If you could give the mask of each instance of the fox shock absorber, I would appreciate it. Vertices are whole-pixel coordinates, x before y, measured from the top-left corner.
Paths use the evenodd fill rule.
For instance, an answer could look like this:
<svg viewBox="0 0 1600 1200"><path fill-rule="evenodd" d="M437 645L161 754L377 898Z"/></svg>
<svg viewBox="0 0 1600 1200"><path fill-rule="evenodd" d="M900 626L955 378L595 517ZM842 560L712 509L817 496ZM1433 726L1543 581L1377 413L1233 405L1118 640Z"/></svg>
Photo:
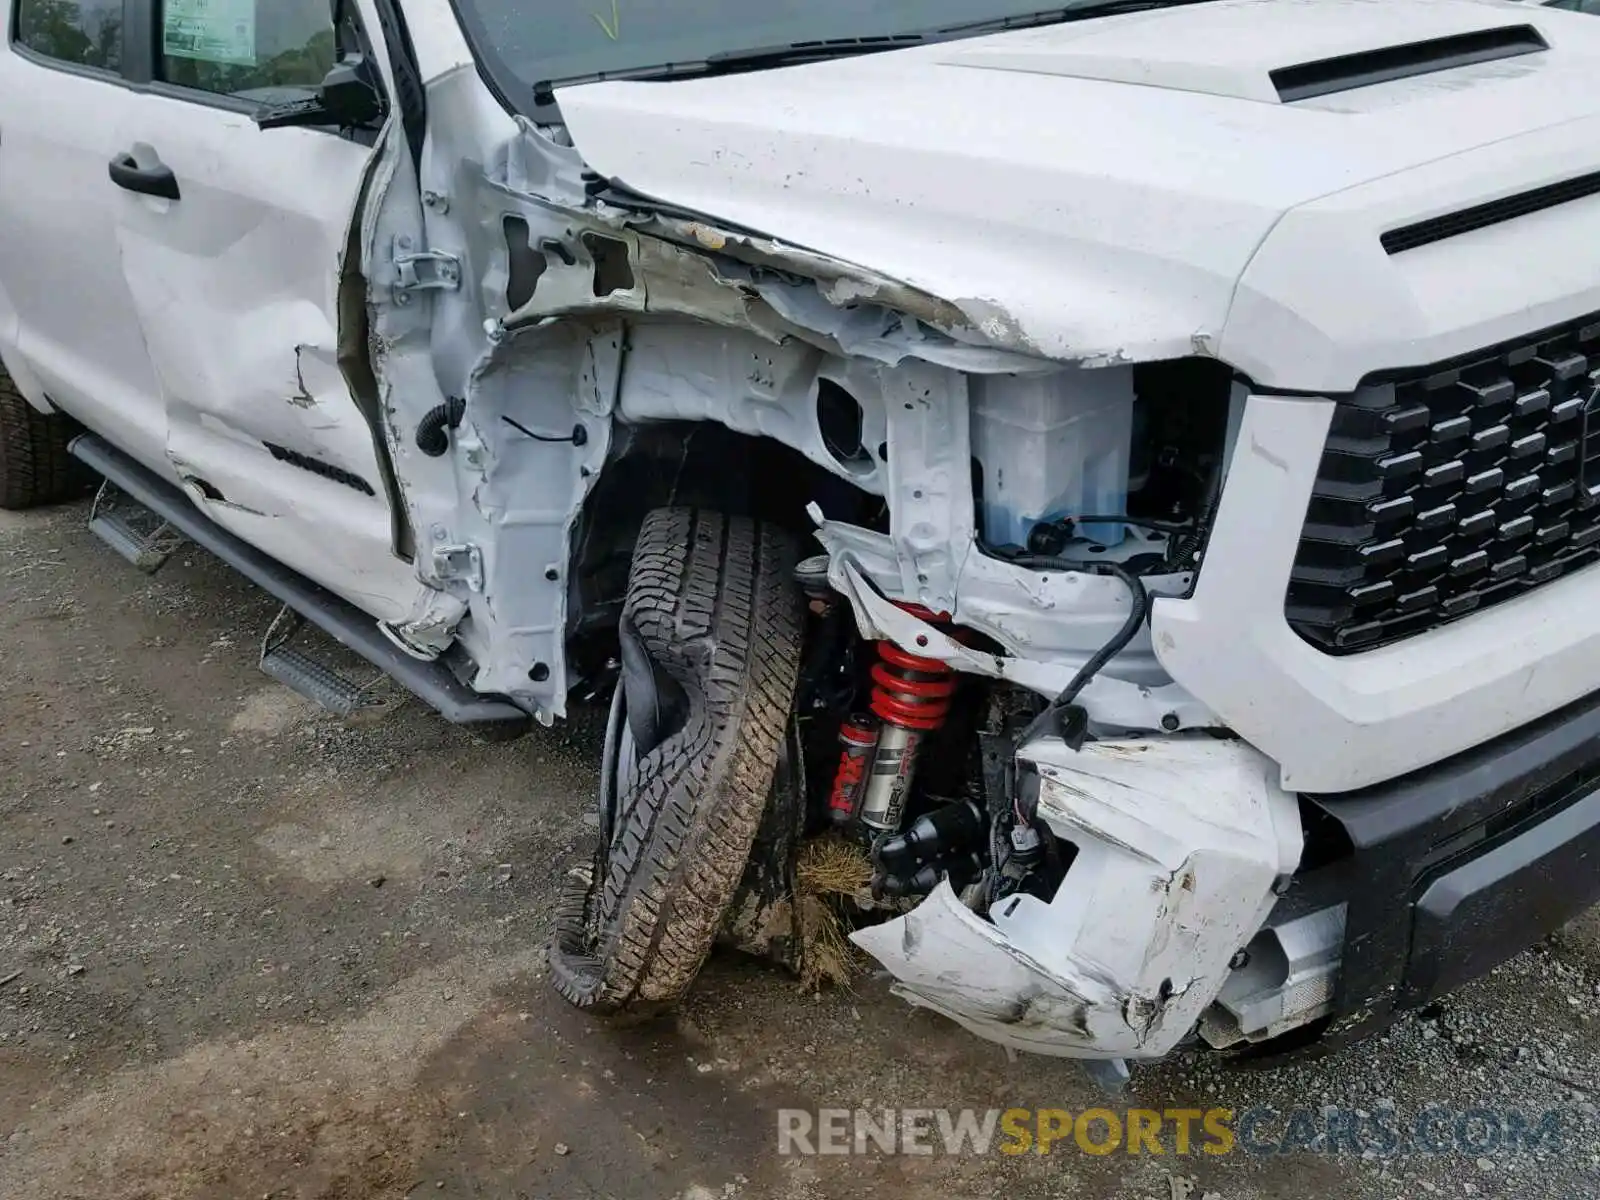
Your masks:
<svg viewBox="0 0 1600 1200"><path fill-rule="evenodd" d="M879 736L877 726L866 715L855 715L843 722L839 730L840 757L828 803L830 820L837 826L849 826L856 821L864 790L872 767Z"/></svg>
<svg viewBox="0 0 1600 1200"><path fill-rule="evenodd" d="M870 707L881 723L872 764L861 794L857 819L873 832L898 833L905 815L922 739L944 726L957 684L955 674L945 662L912 654L885 640L877 644L878 661L871 666L872 689ZM900 604L908 612L930 622L942 619L921 606Z"/></svg>

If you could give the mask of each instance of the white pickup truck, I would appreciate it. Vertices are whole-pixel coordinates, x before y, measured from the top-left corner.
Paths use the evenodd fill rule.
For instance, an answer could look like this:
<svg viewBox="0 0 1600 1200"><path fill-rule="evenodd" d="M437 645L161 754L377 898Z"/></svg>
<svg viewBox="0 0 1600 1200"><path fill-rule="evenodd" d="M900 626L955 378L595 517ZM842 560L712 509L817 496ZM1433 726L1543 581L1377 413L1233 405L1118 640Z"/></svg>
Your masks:
<svg viewBox="0 0 1600 1200"><path fill-rule="evenodd" d="M653 0L7 0L0 77L0 503L61 501L100 479L91 527L146 571L192 540L284 601L261 655L268 673L343 713L366 701L302 633L316 626L457 722L500 736L563 717L573 694L612 698L593 863L573 873L550 953L561 993L596 1012L660 1007L684 995L719 933L792 961L807 952L791 903L797 846L820 835L860 848L877 916L854 933L912 999L1010 1047L1121 1064L1191 1040L1257 1057L1338 1046L1482 972L1600 898L1600 21L1550 8L1473 0L1081 0L1041 13L1004 0Z"/></svg>

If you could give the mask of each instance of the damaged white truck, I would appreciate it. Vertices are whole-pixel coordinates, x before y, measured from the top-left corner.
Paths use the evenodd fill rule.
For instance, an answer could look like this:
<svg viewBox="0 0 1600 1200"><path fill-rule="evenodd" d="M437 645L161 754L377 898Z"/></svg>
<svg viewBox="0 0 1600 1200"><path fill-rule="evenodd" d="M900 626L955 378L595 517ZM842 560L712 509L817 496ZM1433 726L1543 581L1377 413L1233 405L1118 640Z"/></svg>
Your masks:
<svg viewBox="0 0 1600 1200"><path fill-rule="evenodd" d="M452 720L494 737L563 718L573 697L611 698L594 862L572 874L550 957L561 993L594 1011L650 1010L683 996L719 936L791 961L805 954L794 898L797 855L819 835L858 848L869 877L857 941L911 999L1015 1049L1118 1063L1193 1042L1257 1058L1337 1047L1485 971L1600 898L1600 22L1574 13L1478 0L1087 0L1038 14L1001 0L733 4L727 0L8 0L0 85L0 503L59 501L102 478L91 526L136 565L154 570L183 538L214 552L285 602L261 665L338 712L363 699L299 634L325 630Z"/></svg>

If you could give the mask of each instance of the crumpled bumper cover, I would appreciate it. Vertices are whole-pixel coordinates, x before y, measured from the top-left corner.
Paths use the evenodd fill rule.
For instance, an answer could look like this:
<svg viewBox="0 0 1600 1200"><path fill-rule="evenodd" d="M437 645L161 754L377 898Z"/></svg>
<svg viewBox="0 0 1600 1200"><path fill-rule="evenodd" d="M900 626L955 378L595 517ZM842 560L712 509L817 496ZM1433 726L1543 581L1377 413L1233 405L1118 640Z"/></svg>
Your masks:
<svg viewBox="0 0 1600 1200"><path fill-rule="evenodd" d="M985 920L966 908L946 884L905 917L857 932L852 938L890 971L903 998L946 1015L980 1036L1023 1051L1078 1058L1157 1058L1169 1052L1187 1035L1221 989L1235 954L1259 928L1276 900L1274 885L1294 873L1303 846L1297 800L1278 786L1276 765L1243 742L1194 736L1093 742L1075 752L1053 737L1022 748L1018 763L1040 774L1039 818L1079 851L1058 891L1048 904L1028 895L1006 899Z"/></svg>

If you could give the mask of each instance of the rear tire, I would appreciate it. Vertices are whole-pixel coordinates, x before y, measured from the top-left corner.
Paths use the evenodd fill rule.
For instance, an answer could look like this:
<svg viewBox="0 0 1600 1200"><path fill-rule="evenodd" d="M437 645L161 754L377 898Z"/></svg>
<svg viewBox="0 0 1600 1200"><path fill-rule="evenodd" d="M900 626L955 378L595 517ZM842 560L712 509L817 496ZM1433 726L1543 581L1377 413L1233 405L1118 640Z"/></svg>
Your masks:
<svg viewBox="0 0 1600 1200"><path fill-rule="evenodd" d="M680 507L649 513L638 538L620 629L625 673L608 743L602 786L601 836L591 866L569 874L549 958L555 987L571 1003L594 1012L650 1014L683 998L703 965L743 875L780 759L797 684L802 636L801 601L792 577L798 549L791 535L770 523Z"/></svg>
<svg viewBox="0 0 1600 1200"><path fill-rule="evenodd" d="M0 509L19 510L73 499L87 490L88 473L68 452L68 443L81 430L64 414L42 414L24 399L7 374L0 367Z"/></svg>

